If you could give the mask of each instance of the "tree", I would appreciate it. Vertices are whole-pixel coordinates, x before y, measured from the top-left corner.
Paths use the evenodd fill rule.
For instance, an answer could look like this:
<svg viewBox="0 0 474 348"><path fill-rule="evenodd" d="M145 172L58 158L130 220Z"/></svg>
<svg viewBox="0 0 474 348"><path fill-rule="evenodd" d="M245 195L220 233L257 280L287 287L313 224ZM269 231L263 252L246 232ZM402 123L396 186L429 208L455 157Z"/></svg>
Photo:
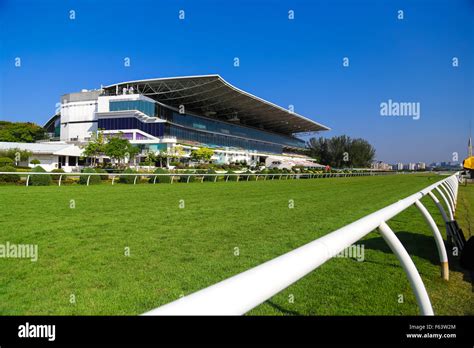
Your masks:
<svg viewBox="0 0 474 348"><path fill-rule="evenodd" d="M184 155L184 150L182 146L180 145L174 145L168 153L169 157L169 158L176 159L174 158L178 159Z"/></svg>
<svg viewBox="0 0 474 348"><path fill-rule="evenodd" d="M31 143L40 140L45 139L45 131L46 130L34 123L26 122L16 122L0 121L0 141L7 142L22 142Z"/></svg>
<svg viewBox="0 0 474 348"><path fill-rule="evenodd" d="M97 135L94 135L92 140L84 147L84 151L83 152L85 156L93 158L92 159L92 166L95 166L97 157L104 153L105 149L105 138L103 134L103 132L99 131L98 130Z"/></svg>
<svg viewBox="0 0 474 348"><path fill-rule="evenodd" d="M124 138L120 134L115 136L110 137L104 147L104 153L109 157L118 161L118 165L121 166L121 161L127 158L134 158L139 151L139 149L131 144L130 144L129 140Z"/></svg>
<svg viewBox="0 0 474 348"><path fill-rule="evenodd" d="M209 162L214 154L214 151L211 149L205 147L201 147L201 148L192 151L191 154L191 158L196 161L199 162Z"/></svg>
<svg viewBox="0 0 474 348"><path fill-rule="evenodd" d="M146 153L145 164L146 162L147 166L151 166L155 164L157 160L157 156L155 152L151 151L149 151Z"/></svg>
<svg viewBox="0 0 474 348"><path fill-rule="evenodd" d="M27 150L21 150L18 148L9 148L11 149L4 150L0 150L0 157L7 157L12 159L15 163L15 165L18 165L20 161L28 161L29 158L32 154L32 152Z"/></svg>
<svg viewBox="0 0 474 348"><path fill-rule="evenodd" d="M332 160L330 156L327 139L321 137L319 138L311 138L308 143L307 146L309 149L309 153L308 155L316 159L321 163L322 163L326 164L331 162Z"/></svg>
<svg viewBox="0 0 474 348"><path fill-rule="evenodd" d="M343 135L330 138L331 139L321 138L314 138L310 139L307 145L309 149L310 156L316 158L320 163L329 165L332 167L340 168L345 167L369 167L375 156L375 149L366 140L359 138L353 139L345 135Z"/></svg>
<svg viewBox="0 0 474 348"><path fill-rule="evenodd" d="M375 150L372 145L365 140L360 138L358 139L354 139L351 144L351 149L350 156L351 162L353 167L369 167L375 158L375 154L376 154Z"/></svg>
<svg viewBox="0 0 474 348"><path fill-rule="evenodd" d="M350 166L350 162L351 158L350 154L351 150L351 138L347 136L344 135L340 136L336 136L329 139L328 145L328 149L331 156L332 162L331 166L338 168Z"/></svg>
<svg viewBox="0 0 474 348"><path fill-rule="evenodd" d="M160 162L160 167L163 167L163 160L166 160L167 164L167 166L169 165L168 161L170 156L169 155L165 150L160 150L158 154L156 154L157 158Z"/></svg>

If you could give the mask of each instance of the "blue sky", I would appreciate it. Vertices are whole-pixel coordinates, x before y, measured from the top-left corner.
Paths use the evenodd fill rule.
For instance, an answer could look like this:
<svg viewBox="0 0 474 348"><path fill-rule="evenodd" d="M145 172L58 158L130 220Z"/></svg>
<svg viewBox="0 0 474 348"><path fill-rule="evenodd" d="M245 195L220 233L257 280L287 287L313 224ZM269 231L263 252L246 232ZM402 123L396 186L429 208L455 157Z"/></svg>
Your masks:
<svg viewBox="0 0 474 348"><path fill-rule="evenodd" d="M461 160L466 155L470 121L474 125L474 0L346 1L163 1L91 1L42 1L0 0L0 120L32 121L42 124L54 113L60 95L85 88L91 89L116 82L146 78L216 73L238 87L284 107L294 105L295 111L333 128L323 136L346 135L368 139L376 148L378 159L392 163L400 161L452 161L452 152L458 152ZM380 115L380 104L389 100L420 103L421 115L418 121L408 117L384 117ZM452 57L459 58L459 67L452 67ZM185 10L185 20L178 20L179 10ZM288 10L294 10L295 20L288 20ZM124 67L124 57L130 57L131 67ZM404 10L404 20L397 19L398 10ZM349 57L349 67L343 67L343 57ZM240 58L240 67L234 67L234 57ZM14 67L17 56L21 59L21 67ZM70 9L75 11L75 20L69 19Z"/></svg>

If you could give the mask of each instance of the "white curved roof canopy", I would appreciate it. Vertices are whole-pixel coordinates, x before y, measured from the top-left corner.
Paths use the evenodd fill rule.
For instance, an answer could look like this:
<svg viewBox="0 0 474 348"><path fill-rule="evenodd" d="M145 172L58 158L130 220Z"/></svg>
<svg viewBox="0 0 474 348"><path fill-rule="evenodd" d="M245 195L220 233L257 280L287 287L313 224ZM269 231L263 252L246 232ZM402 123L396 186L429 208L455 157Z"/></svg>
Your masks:
<svg viewBox="0 0 474 348"><path fill-rule="evenodd" d="M190 76L152 79L122 82L104 87L106 94L122 93L122 88L133 88L135 93L140 93L166 105L177 108L183 104L187 112L227 121L235 120L242 124L289 135L296 133L320 131L331 129L319 123L241 90L227 82L218 75L202 75L198 76Z"/></svg>

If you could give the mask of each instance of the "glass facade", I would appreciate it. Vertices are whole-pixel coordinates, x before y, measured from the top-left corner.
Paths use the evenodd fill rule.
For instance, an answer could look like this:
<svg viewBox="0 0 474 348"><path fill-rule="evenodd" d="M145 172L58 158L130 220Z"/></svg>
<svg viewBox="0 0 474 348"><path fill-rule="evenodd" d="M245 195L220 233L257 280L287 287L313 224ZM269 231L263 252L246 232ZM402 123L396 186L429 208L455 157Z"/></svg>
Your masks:
<svg viewBox="0 0 474 348"><path fill-rule="evenodd" d="M167 136L174 136L180 141L196 142L211 147L230 147L274 153L282 153L284 146L304 148L306 143L302 140L287 136L268 132L252 128L197 116L179 113L153 102L142 100L131 100L127 101L110 101L110 111L133 110L138 110L151 117L166 119L170 123L145 123L133 117L127 118L104 118L98 120L98 128L109 130L139 129L156 137Z"/></svg>
<svg viewBox="0 0 474 348"><path fill-rule="evenodd" d="M110 101L109 106L110 111L133 110L138 110L151 117L156 117L156 104L148 101L142 100L127 100L125 101Z"/></svg>
<svg viewBox="0 0 474 348"><path fill-rule="evenodd" d="M225 134L258 140L294 147L298 147L305 148L305 142L301 140L263 131L256 129L232 124L191 115L176 113L178 112L173 112L170 121L179 125L200 130L204 130L215 133Z"/></svg>
<svg viewBox="0 0 474 348"><path fill-rule="evenodd" d="M149 123L143 122L138 119L134 117L128 117L124 118L98 118L98 129L111 130L139 129L140 130L156 137L162 137L164 134L164 123Z"/></svg>
<svg viewBox="0 0 474 348"><path fill-rule="evenodd" d="M179 140L197 142L208 147L227 147L240 148L250 150L254 150L273 153L282 153L282 146L277 144L270 144L268 143L227 136L218 134L199 131L170 124L166 124L165 129L165 135L175 136Z"/></svg>
<svg viewBox="0 0 474 348"><path fill-rule="evenodd" d="M109 110L111 111L134 110L138 110L151 117L158 117L164 119L169 119L172 111L156 103L144 100L127 100L125 101L109 101Z"/></svg>

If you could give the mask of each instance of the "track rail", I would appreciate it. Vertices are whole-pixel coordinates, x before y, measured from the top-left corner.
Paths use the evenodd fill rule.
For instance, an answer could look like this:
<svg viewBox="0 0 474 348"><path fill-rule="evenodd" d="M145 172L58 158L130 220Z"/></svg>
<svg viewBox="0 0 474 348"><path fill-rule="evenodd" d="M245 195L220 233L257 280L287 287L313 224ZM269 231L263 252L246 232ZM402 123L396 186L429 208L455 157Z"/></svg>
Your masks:
<svg viewBox="0 0 474 348"><path fill-rule="evenodd" d="M311 242L253 268L189 295L145 313L143 315L242 315L259 305L311 272L354 243L358 241L372 231L378 229L382 236L399 260L408 278L422 315L434 315L428 294L421 278L414 264L406 250L386 222L409 207L415 205L423 216L434 234L441 265L441 274L445 281L449 279L448 259L442 236L436 224L428 211L421 202L421 198L428 195L435 202L443 217L447 221L447 216L442 206L434 194L434 190L444 196L440 188L444 189L450 202L447 206L450 216L454 214L458 185L458 173L431 185L420 191Z"/></svg>

